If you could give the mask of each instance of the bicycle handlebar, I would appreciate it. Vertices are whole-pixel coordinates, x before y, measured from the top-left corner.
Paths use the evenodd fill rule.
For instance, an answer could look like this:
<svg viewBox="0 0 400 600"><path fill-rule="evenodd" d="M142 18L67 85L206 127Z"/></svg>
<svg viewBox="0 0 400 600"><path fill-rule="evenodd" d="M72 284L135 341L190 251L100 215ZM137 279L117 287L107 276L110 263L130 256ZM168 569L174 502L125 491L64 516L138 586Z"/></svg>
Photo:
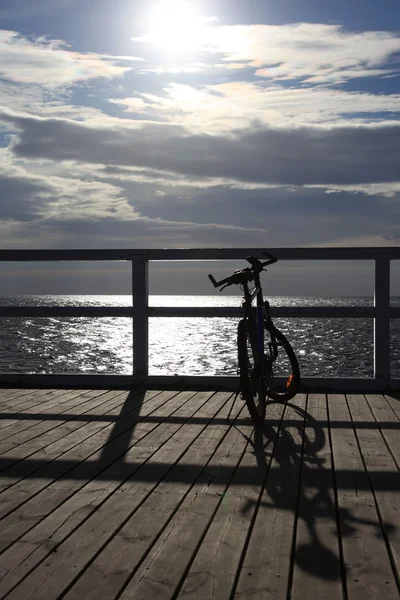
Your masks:
<svg viewBox="0 0 400 600"><path fill-rule="evenodd" d="M210 274L208 276L214 287L225 287L235 284L239 284L253 280L256 274L259 274L267 266L277 262L277 258L264 251L262 255L269 259L263 262L251 255L245 258L251 265L251 267L236 271L229 277L217 282L214 277Z"/></svg>

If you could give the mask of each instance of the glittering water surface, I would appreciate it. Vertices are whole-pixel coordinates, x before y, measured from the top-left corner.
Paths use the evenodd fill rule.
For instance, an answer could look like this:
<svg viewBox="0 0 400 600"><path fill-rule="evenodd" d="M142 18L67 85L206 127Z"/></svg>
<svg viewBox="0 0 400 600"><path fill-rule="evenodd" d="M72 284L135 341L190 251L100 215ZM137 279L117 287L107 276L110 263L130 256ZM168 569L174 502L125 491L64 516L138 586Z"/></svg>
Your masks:
<svg viewBox="0 0 400 600"><path fill-rule="evenodd" d="M132 321L128 318L103 317L99 318L73 318L0 318L0 372L60 373L109 373L128 374L132 372ZM151 318L150 324L149 374L199 374L236 375L236 330L238 318ZM371 319L314 319L280 318L274 321L288 338L298 357L302 375L337 376L373 376L373 323ZM130 306L131 296L17 296L0 298L0 305L61 306ZM240 306L240 298L232 296L152 296L149 303L153 306ZM373 299L362 297L319 298L315 297L270 297L271 304L282 306L371 306ZM391 324L391 371L393 376L400 377L400 319L392 319ZM392 305L400 306L400 297L392 298Z"/></svg>

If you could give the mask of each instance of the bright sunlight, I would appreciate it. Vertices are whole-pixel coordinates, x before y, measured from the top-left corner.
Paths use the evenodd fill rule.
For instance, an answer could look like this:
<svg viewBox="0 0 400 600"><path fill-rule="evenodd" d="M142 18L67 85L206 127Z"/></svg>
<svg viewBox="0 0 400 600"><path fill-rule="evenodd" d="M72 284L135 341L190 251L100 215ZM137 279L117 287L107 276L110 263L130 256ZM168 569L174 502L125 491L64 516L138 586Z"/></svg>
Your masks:
<svg viewBox="0 0 400 600"><path fill-rule="evenodd" d="M192 3L184 0L161 0L156 6L153 12L149 15L148 24L149 30L147 34L141 39L158 46L169 53L178 54L189 52L204 42L205 29L205 20L198 13Z"/></svg>

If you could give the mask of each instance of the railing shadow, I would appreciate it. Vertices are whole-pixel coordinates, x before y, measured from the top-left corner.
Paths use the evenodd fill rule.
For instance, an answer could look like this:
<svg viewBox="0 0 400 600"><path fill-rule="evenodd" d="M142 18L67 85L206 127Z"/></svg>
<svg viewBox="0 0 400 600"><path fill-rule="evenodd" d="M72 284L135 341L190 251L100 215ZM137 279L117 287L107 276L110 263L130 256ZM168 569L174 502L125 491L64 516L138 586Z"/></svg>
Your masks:
<svg viewBox="0 0 400 600"><path fill-rule="evenodd" d="M333 471L329 460L330 446L324 430L329 427L353 428L351 421L347 422L317 420L299 407L288 404L298 417L268 419L264 427L256 429L255 434L248 439L249 443L246 452L255 452L256 466L244 466L218 465L218 475L235 485L245 485L260 480L259 473L268 473L259 505L292 512L295 524L301 524L307 533L292 550L293 562L304 571L322 579L333 580L341 578L341 559L339 546L335 551L321 539L319 525L329 523L342 536L350 536L356 532L359 525L367 524L375 528L377 536L383 536L378 518L374 521L360 519L352 511L336 505L333 493ZM147 423L143 437L163 423L182 425L187 423L207 426L210 421L215 425L238 427L251 424L248 417L233 418L190 416L141 414L146 395L142 393L128 394L117 416L104 415L104 423L109 426L106 442L91 456L68 459L68 453L54 458L36 458L32 455L10 464L12 458L0 457L0 477L5 483L9 478L10 488L18 478L53 480L64 478L80 482L74 489L85 486L88 480L122 482L128 480L142 482L158 482L168 474L168 481L191 484L199 477L202 470L202 464L186 463L184 454L178 465L169 459L164 462L153 461L150 454L147 461L127 459L127 451L132 447L135 428L139 422ZM400 490L400 479L397 473L384 472L382 479L376 478L374 484L383 489ZM352 489L354 470L338 470L341 488ZM95 422L103 416L81 414L72 416L74 420ZM63 414L36 413L40 418L52 420L63 418ZM397 429L400 423L394 421L383 425ZM357 427L370 428L372 423L358 422ZM27 499L21 496L21 501L12 502L12 510ZM386 533L394 529L394 525L385 522ZM8 514L5 505L0 515ZM272 443L278 431L278 443ZM270 467L271 456L274 463Z"/></svg>
<svg viewBox="0 0 400 600"><path fill-rule="evenodd" d="M56 413L48 414L44 413L24 414L2 413L3 418L20 420L24 418L43 421L59 421L63 423L78 422L89 423L104 422L105 427L109 426L106 440L102 443L94 444L92 453L88 450L81 459L69 458L68 454L74 452L74 447L80 444L90 445L92 436L101 435L101 429L96 430L90 434L84 435L64 451L60 450L60 454L52 458L50 453L46 458L35 458L35 451L31 455L18 457L18 445L13 458L13 448L0 457L0 478L17 481L24 478L47 479L57 479L66 475L70 479L87 480L100 476L109 469L113 469L109 474L110 480L119 479L123 480L130 475L125 467L121 470L117 465L123 465L127 450L130 448L136 425L143 420L141 412L145 398L146 392L130 392L125 399L117 415L76 414ZM77 434L80 428L78 427L65 436ZM58 444L63 440L59 439L52 443ZM29 437L29 428L24 430ZM32 440L32 447L35 448L35 440ZM42 433L40 437L45 437L47 433ZM7 428L2 430L5 435ZM29 438L25 443L30 444Z"/></svg>
<svg viewBox="0 0 400 600"><path fill-rule="evenodd" d="M0 478L4 480L10 479L10 483L21 478L56 479L68 474L68 479L88 479L97 478L103 481L123 481L131 477L144 481L157 481L165 467L150 460L146 464L145 474L141 472L142 461L126 460L126 452L132 445L135 428L138 423L145 423L151 426L144 433L144 437L164 423L182 425L187 423L207 426L210 421L208 417L171 415L166 416L141 414L145 393L128 395L118 415L34 413L26 414L0 413L0 418L52 421L103 422L110 427L106 441L96 446L96 451L81 454L82 458L69 458L70 451L64 452L53 458L49 455L43 458L35 457L35 451L23 458L9 456L12 451L0 456ZM322 427L328 426L327 421L314 421L313 426L315 432L314 441L307 440L304 447L303 478L306 488L320 486L320 501L323 502L326 492L331 486L331 478L327 469L313 455L326 444ZM284 419L280 434L282 439L275 452L276 466L272 468L269 481L271 497L284 508L290 496L279 494L272 486L273 477L280 477L283 472L288 473L288 477L297 473L293 460L298 459L299 449L294 444L289 429L298 423L297 419ZM269 443L280 420L272 418L267 423L262 431L258 430L255 438L251 441L259 466L268 459ZM397 473L375 473L375 482L379 489L400 490L400 479ZM242 416L233 420L217 416L211 419L213 425L249 425L249 418ZM255 475L255 468L240 467L234 479L240 486ZM341 485L345 488L351 487L353 470L346 471L342 470L340 474ZM329 427L346 429L354 427L350 422L330 421ZM400 429L400 421L381 422L381 429ZM179 470L176 474L170 475L177 481L184 481L184 471ZM357 422L357 428L369 429L374 425L369 422ZM85 445L91 439L82 437L81 443ZM71 445L71 454L75 453ZM310 423L311 416L307 415Z"/></svg>

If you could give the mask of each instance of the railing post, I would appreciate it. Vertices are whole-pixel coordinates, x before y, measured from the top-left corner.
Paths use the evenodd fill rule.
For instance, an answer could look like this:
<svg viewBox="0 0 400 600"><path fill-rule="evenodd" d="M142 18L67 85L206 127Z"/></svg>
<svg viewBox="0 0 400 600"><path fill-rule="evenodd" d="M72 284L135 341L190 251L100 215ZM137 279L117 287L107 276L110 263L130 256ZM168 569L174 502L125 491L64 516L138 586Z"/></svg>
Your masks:
<svg viewBox="0 0 400 600"><path fill-rule="evenodd" d="M375 308L374 329L374 377L389 380L390 376L390 320L389 316L390 308L390 258L375 258L375 283L374 304Z"/></svg>
<svg viewBox="0 0 400 600"><path fill-rule="evenodd" d="M133 375L148 377L148 356L149 352L148 335L148 260L142 259L136 259L132 261L132 284L133 306Z"/></svg>

